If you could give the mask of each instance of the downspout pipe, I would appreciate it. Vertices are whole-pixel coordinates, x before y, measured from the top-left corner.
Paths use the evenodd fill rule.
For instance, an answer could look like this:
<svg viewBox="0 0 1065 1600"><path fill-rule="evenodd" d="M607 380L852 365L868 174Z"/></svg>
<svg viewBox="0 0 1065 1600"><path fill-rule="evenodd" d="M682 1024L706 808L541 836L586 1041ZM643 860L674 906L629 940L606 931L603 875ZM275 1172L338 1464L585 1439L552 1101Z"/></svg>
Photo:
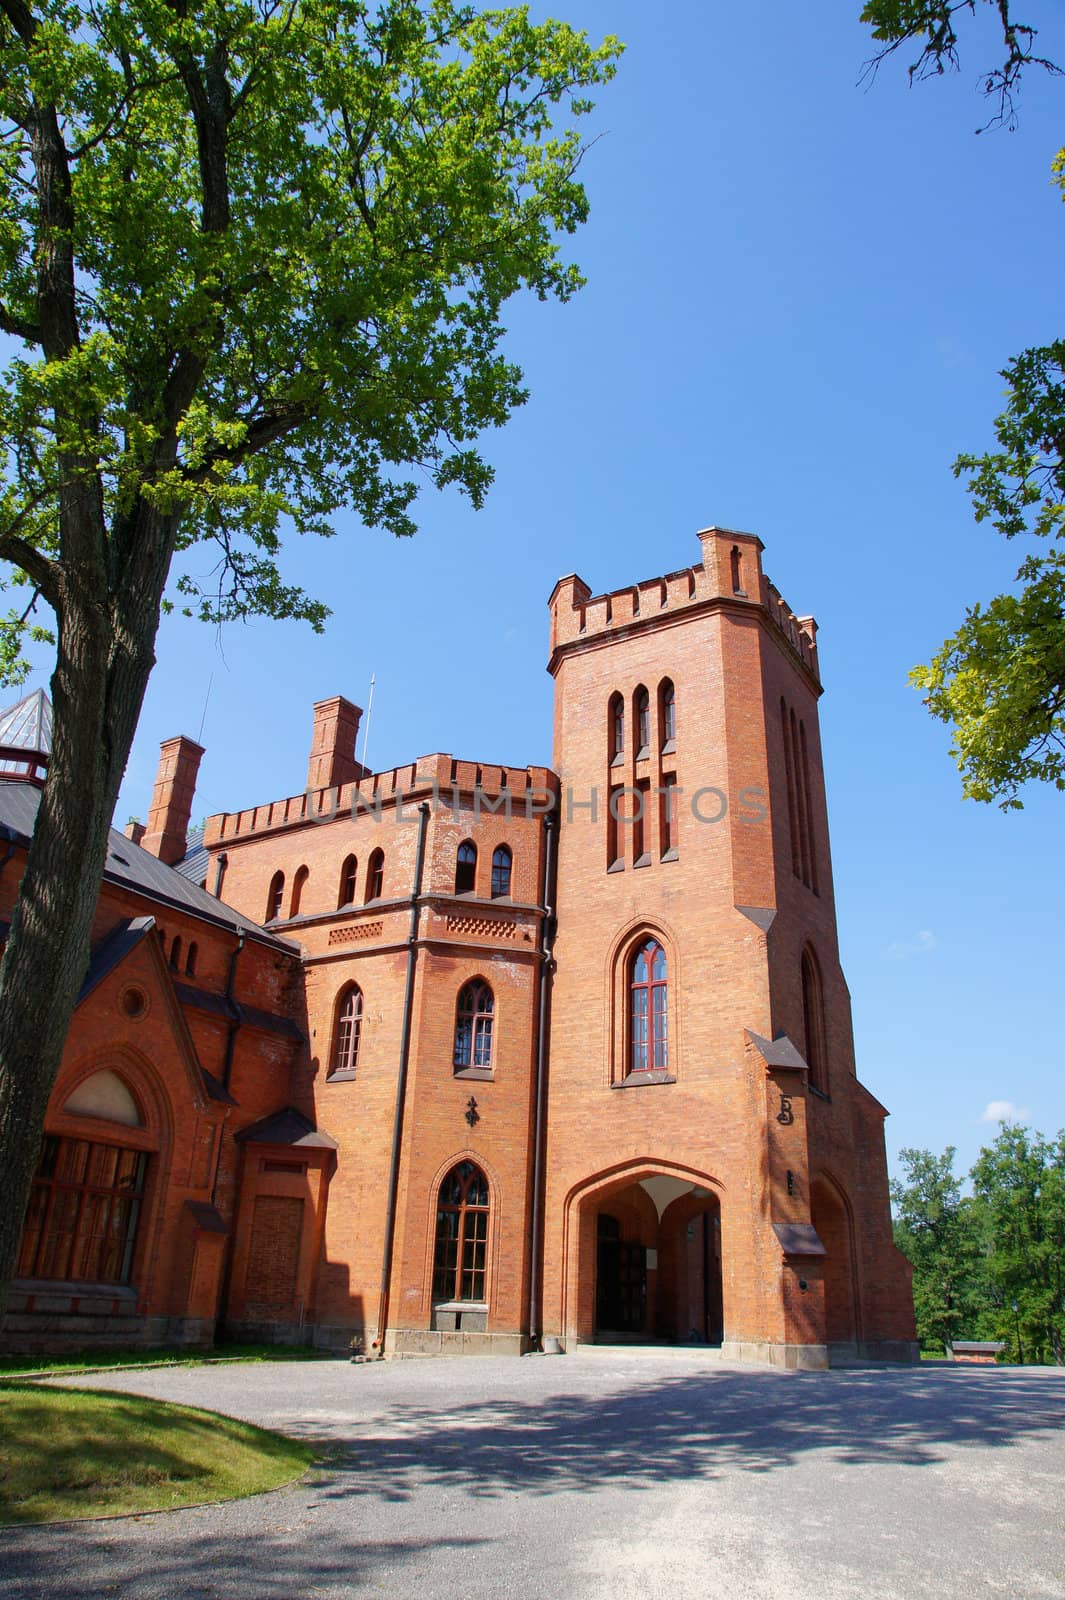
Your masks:
<svg viewBox="0 0 1065 1600"><path fill-rule="evenodd" d="M376 1339L373 1346L379 1358L383 1357L389 1309L403 1125L410 1052L414 989L417 958L419 921L426 838L430 809L428 802L422 802L419 808L419 824L413 885L410 898L411 913L407 943L408 955L401 1032L401 1047L394 1116Z"/></svg>
<svg viewBox="0 0 1065 1600"><path fill-rule="evenodd" d="M228 1090L230 1085L236 1036L242 1024L233 999L238 961L246 943L246 933L242 931L239 936L237 944L230 957L225 993L225 999L230 1015L222 1077L224 1087Z"/></svg>
<svg viewBox="0 0 1065 1600"><path fill-rule="evenodd" d="M555 849L557 825L554 815L547 813L544 817L544 863L541 896L543 915L541 935L533 1156L533 1176L529 1231L530 1276L529 1281L528 1325L531 1348L539 1349L541 1340L541 1285L544 1166L544 1121L546 1105L546 1084L549 1061L549 1034L551 982L555 967L553 952L557 926L555 911L556 853Z"/></svg>

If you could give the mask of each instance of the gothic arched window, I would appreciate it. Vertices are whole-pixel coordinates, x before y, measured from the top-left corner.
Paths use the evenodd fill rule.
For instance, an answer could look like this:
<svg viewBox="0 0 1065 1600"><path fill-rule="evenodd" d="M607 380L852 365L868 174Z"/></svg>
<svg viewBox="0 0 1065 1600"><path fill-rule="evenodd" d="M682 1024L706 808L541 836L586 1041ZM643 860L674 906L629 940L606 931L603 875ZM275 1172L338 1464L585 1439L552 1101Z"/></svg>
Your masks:
<svg viewBox="0 0 1065 1600"><path fill-rule="evenodd" d="M511 888L512 854L508 846L500 844L493 853L492 864L491 894L493 898L509 897Z"/></svg>
<svg viewBox="0 0 1065 1600"><path fill-rule="evenodd" d="M357 872L358 864L357 857L352 854L345 859L341 870L338 894L338 908L354 904L357 890Z"/></svg>
<svg viewBox="0 0 1065 1600"><path fill-rule="evenodd" d="M465 985L459 994L457 1004L453 1064L456 1072L471 1067L491 1069L494 1011L494 997L491 989L483 980L477 979Z"/></svg>
<svg viewBox="0 0 1065 1600"><path fill-rule="evenodd" d="M646 687L640 686L634 695L634 712L636 752L638 758L649 754L650 742L650 698Z"/></svg>
<svg viewBox="0 0 1065 1600"><path fill-rule="evenodd" d="M489 1188L485 1176L474 1163L465 1160L452 1169L442 1182L438 1195L433 1282L434 1302L483 1302L485 1298L486 1260L489 1213Z"/></svg>
<svg viewBox="0 0 1065 1600"><path fill-rule="evenodd" d="M282 913L285 880L283 871L279 871L274 874L269 888L265 921L270 921L281 917Z"/></svg>
<svg viewBox="0 0 1065 1600"><path fill-rule="evenodd" d="M623 696L616 692L610 699L608 711L608 753L611 764L623 758L625 743L625 713Z"/></svg>
<svg viewBox="0 0 1065 1600"><path fill-rule="evenodd" d="M383 887L384 852L380 849L375 849L368 862L366 889L366 901L368 902L382 897Z"/></svg>
<svg viewBox="0 0 1065 1600"><path fill-rule="evenodd" d="M456 859L455 884L455 894L473 893L476 880L477 850L475 844L467 839L458 848Z"/></svg>
<svg viewBox="0 0 1065 1600"><path fill-rule="evenodd" d="M330 1070L328 1076L332 1077L343 1073L353 1073L357 1065L363 1009L363 996L357 985L350 985L341 995L336 1014L336 1021Z"/></svg>
<svg viewBox="0 0 1065 1600"><path fill-rule="evenodd" d="M801 968L805 1055L809 1071L809 1082L812 1087L824 1094L829 1092L822 985L816 957L809 948L802 953Z"/></svg>
<svg viewBox="0 0 1065 1600"><path fill-rule="evenodd" d="M659 721L663 752L671 752L675 748L676 732L676 705L674 684L666 678L659 686Z"/></svg>
<svg viewBox="0 0 1065 1600"><path fill-rule="evenodd" d="M632 959L629 987L630 997L630 1071L666 1071L668 1067L668 980L666 955L658 940L652 937L641 944Z"/></svg>
<svg viewBox="0 0 1065 1600"><path fill-rule="evenodd" d="M290 908L290 917L296 917L300 911L303 891L309 876L309 868L302 864L296 872L293 884Z"/></svg>

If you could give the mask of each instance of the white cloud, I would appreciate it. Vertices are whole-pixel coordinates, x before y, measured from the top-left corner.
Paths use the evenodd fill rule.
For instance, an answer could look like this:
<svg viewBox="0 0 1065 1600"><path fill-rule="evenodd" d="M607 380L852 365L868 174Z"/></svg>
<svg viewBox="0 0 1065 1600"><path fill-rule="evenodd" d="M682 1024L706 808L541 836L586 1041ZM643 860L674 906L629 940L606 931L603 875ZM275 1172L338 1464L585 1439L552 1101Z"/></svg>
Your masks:
<svg viewBox="0 0 1065 1600"><path fill-rule="evenodd" d="M981 1116L980 1120L985 1123L1024 1123L1031 1115L1029 1108L1017 1105L1010 1100L994 1100L988 1103Z"/></svg>
<svg viewBox="0 0 1065 1600"><path fill-rule="evenodd" d="M891 958L902 959L930 952L938 947L938 941L933 931L925 929L919 931L911 937L894 941L887 949L887 953Z"/></svg>

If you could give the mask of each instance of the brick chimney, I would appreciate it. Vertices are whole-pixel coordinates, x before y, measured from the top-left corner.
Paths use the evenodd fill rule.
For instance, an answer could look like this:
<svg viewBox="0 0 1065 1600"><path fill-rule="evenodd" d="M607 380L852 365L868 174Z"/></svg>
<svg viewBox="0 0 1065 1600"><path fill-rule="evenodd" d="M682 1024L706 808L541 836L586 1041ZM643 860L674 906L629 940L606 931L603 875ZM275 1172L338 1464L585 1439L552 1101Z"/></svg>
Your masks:
<svg viewBox="0 0 1065 1600"><path fill-rule="evenodd" d="M197 776L203 748L186 736L179 736L161 743L160 758L146 830L141 842L142 847L169 865L173 865L184 857Z"/></svg>
<svg viewBox="0 0 1065 1600"><path fill-rule="evenodd" d="M366 770L355 758L356 742L362 710L343 697L337 696L314 703L314 720L306 789L313 790L351 783L363 776Z"/></svg>
<svg viewBox="0 0 1065 1600"><path fill-rule="evenodd" d="M130 839L135 844L140 845L147 831L146 826L138 820L130 820L122 830L126 838Z"/></svg>

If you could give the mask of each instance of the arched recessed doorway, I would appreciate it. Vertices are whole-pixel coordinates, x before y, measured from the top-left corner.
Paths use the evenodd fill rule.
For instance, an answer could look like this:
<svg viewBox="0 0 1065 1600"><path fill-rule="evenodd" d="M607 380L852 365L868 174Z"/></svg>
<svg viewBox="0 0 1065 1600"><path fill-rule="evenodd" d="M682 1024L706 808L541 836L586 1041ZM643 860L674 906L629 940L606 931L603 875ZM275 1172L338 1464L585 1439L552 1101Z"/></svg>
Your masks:
<svg viewBox="0 0 1065 1600"><path fill-rule="evenodd" d="M858 1326L852 1225L849 1205L843 1192L833 1179L821 1173L811 1185L811 1217L813 1225L825 1249L824 1274L826 1340L830 1348L830 1360L833 1354L838 1358L855 1353L860 1335Z"/></svg>
<svg viewBox="0 0 1065 1600"><path fill-rule="evenodd" d="M578 1293L578 1337L603 1342L670 1342L692 1344L719 1344L723 1337L720 1204L712 1188L686 1178L653 1171L638 1177L604 1183L584 1199L579 1208L581 1286Z"/></svg>

